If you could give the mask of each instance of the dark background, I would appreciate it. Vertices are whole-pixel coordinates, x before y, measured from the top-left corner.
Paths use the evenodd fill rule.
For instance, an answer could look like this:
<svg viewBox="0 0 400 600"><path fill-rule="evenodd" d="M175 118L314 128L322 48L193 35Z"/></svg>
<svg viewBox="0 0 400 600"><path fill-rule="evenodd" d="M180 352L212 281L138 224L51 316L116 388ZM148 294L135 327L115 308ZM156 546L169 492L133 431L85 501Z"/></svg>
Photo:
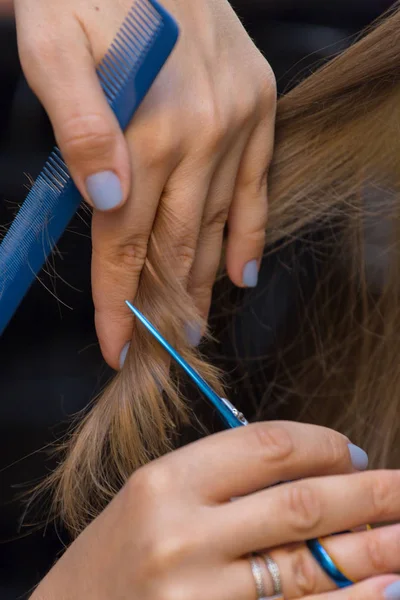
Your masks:
<svg viewBox="0 0 400 600"><path fill-rule="evenodd" d="M42 478L52 465L44 449L61 435L68 423L68 416L84 407L111 373L105 367L96 345L90 289L90 240L89 217L84 212L75 219L59 244L60 255L53 265L58 278L44 274L32 288L10 326L0 340L0 600L27 598L30 589L44 574L62 548L62 533L49 526L45 532L18 527L23 512L19 494L36 480ZM318 0L235 0L234 4L252 36L270 62L277 76L279 92L283 92L318 63L344 48L354 34L371 21L391 4L390 0L336 0L329 2ZM44 112L28 88L19 67L14 24L11 18L0 17L0 228L5 229L26 194L27 174L34 178L39 172L53 144L52 134ZM253 347L245 350L262 354L270 343L270 336L261 333L253 314L262 313L263 322L275 326L285 319L287 308L282 298L289 298L290 279L278 272L275 260L273 286L269 262L262 267L261 278L269 285L268 293L258 294L251 311L241 317L249 320L247 330L254 331ZM58 301L46 288L50 288L62 302Z"/></svg>

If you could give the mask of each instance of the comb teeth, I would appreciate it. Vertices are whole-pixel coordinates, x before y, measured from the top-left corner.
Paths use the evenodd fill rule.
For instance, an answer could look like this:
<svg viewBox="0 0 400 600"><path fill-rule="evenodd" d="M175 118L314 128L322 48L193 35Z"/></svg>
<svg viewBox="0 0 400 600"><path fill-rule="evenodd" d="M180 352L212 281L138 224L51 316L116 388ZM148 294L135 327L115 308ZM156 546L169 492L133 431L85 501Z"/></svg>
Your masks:
<svg viewBox="0 0 400 600"><path fill-rule="evenodd" d="M63 159L60 151L56 146L49 157L0 245L0 336L32 283L80 205L81 197L73 182L66 164ZM172 51L178 37L178 28L175 22L156 0L136 0L110 48L98 67L97 72L101 86L121 128L125 129Z"/></svg>
<svg viewBox="0 0 400 600"><path fill-rule="evenodd" d="M145 56L151 41L163 24L162 17L147 0L137 0L137 2L131 9L117 36L106 55L98 66L97 72L103 89L110 104L113 104L120 89L125 83L140 67ZM131 69L134 61L135 69Z"/></svg>

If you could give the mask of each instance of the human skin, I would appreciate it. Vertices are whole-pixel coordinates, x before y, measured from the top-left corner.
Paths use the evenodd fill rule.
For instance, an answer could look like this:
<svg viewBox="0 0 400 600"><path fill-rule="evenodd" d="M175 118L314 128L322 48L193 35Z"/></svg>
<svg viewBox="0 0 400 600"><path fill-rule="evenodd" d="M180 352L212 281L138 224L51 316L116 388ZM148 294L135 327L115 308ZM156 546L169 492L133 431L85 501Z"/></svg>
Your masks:
<svg viewBox="0 0 400 600"><path fill-rule="evenodd" d="M400 516L400 471L356 471L366 467L365 455L342 435L324 428L296 422L259 423L213 435L169 454L138 470L105 510L73 543L32 595L31 600L109 600L113 599L146 600L256 600L255 587L247 557L249 553L268 550L280 566L285 600L302 597L311 600L374 600L400 597L400 578L393 574L400 571L399 525L327 538L326 546L339 563L344 565L349 576L361 582L339 591L320 569L302 542L308 539L359 527L367 523L392 522ZM276 486L279 481L291 481Z"/></svg>
<svg viewBox="0 0 400 600"><path fill-rule="evenodd" d="M182 280L194 299L200 315L206 320L210 304L212 286L220 263L224 229L227 223L226 268L231 279L237 286L252 287L256 285L263 248L267 214L267 173L273 150L276 97L275 79L269 65L249 37L227 0L164 0L163 5L178 21L181 33L177 46L124 135L106 102L95 73L95 66L105 54L132 4L132 0L14 0L21 63L29 84L44 106L52 123L57 141L76 184L86 201L94 207L92 234L93 251L92 278L96 328L103 355L112 368L120 367L133 333L133 317L123 301L134 301L147 252L155 237L162 245L165 255L173 257L177 275ZM189 342L197 344L203 332L187 323Z"/></svg>

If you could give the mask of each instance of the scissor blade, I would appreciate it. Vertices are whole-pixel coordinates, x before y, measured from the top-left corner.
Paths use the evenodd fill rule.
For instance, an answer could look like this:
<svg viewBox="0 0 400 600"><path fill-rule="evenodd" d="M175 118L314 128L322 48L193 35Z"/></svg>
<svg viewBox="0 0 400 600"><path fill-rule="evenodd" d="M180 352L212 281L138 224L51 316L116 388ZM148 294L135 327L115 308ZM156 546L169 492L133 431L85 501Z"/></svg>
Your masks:
<svg viewBox="0 0 400 600"><path fill-rule="evenodd" d="M161 345L177 363L181 366L216 409L227 426L231 428L246 425L247 421L232 404L228 401L219 397L203 378L200 375L167 341L145 316L133 305L129 301L125 301L128 307L144 326L148 329Z"/></svg>

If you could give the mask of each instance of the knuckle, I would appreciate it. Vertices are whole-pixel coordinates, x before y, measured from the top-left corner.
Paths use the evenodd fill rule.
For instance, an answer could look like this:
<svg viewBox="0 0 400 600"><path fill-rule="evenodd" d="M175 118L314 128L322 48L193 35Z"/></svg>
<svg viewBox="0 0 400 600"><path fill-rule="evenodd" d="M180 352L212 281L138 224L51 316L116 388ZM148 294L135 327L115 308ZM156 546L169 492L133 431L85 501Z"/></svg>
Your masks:
<svg viewBox="0 0 400 600"><path fill-rule="evenodd" d="M367 559L367 563L372 569L373 573L379 574L385 572L388 566L387 546L377 530L375 535L367 535L365 541L365 550Z"/></svg>
<svg viewBox="0 0 400 600"><path fill-rule="evenodd" d="M172 159L176 157L179 151L179 147L175 141L171 137L155 135L155 138L145 132L140 138L135 140L137 147L140 148L140 157L139 157L141 168L152 170L157 170L164 167L169 164ZM157 139L157 144L154 144L154 139Z"/></svg>
<svg viewBox="0 0 400 600"><path fill-rule="evenodd" d="M309 486L305 484L297 483L295 484L290 484L283 490L284 499L287 509L288 520L295 533L308 536L317 527L321 520L322 514L322 507L315 491Z"/></svg>
<svg viewBox="0 0 400 600"><path fill-rule="evenodd" d="M127 266L131 274L140 273L147 255L148 239L146 236L136 235L128 240L122 240L117 243L113 242L105 247L98 244L93 244L93 253L99 255L103 263L111 265L116 270L124 270Z"/></svg>
<svg viewBox="0 0 400 600"><path fill-rule="evenodd" d="M134 120L129 127L126 134L133 152L135 163L142 169L165 169L172 170L183 156L183 127L177 128L177 123L182 122L182 116L179 111L171 111L170 107L157 106L156 110L152 114L150 118L146 118Z"/></svg>
<svg viewBox="0 0 400 600"><path fill-rule="evenodd" d="M264 248L266 236L265 228L261 228L263 229L252 230L245 232L244 235L249 245L259 248Z"/></svg>
<svg viewBox="0 0 400 600"><path fill-rule="evenodd" d="M267 192L266 192L268 176L268 167L267 169L264 162L262 165L258 164L256 169L252 166L242 171L238 180L241 193L246 195L246 205L254 210L254 207L262 206L263 213L266 214L267 210Z"/></svg>
<svg viewBox="0 0 400 600"><path fill-rule="evenodd" d="M226 134L226 129L225 120L222 115L217 103L213 98L209 98L207 102L205 98L200 105L195 110L195 122L197 122L199 130L199 148L208 154L212 151L218 150Z"/></svg>
<svg viewBox="0 0 400 600"><path fill-rule="evenodd" d="M373 476L368 478L368 482L369 492L374 518L377 521L381 519L384 520L392 514L399 510L400 504L399 486L400 482L399 477L400 471L374 471Z"/></svg>
<svg viewBox="0 0 400 600"><path fill-rule="evenodd" d="M189 590L185 584L178 581L169 581L165 582L154 600L186 600L189 598L194 598L193 593Z"/></svg>
<svg viewBox="0 0 400 600"><path fill-rule="evenodd" d="M171 488L173 484L171 473L164 465L152 463L151 465L140 468L132 475L128 481L127 486L128 495L132 498L135 504L147 502L155 498L160 497L160 494L166 494Z"/></svg>
<svg viewBox="0 0 400 600"><path fill-rule="evenodd" d="M190 542L183 532L175 533L169 531L167 535L161 535L153 541L150 547L146 551L149 564L154 574L154 572L160 575L165 574L177 568L186 559L191 551Z"/></svg>
<svg viewBox="0 0 400 600"><path fill-rule="evenodd" d="M235 223L235 226L230 228L228 232L233 237L241 242L246 247L251 248L261 254L265 250L266 236L266 227L267 217L260 217L258 225L251 224L247 224L247 229L245 223Z"/></svg>
<svg viewBox="0 0 400 600"><path fill-rule="evenodd" d="M267 73L264 72L263 77L260 79L261 83L261 87L260 96L264 105L268 112L275 107L277 100L277 85L275 76L273 70L269 67Z"/></svg>
<svg viewBox="0 0 400 600"><path fill-rule="evenodd" d="M393 557L400 557L400 536L398 530L391 536L391 538L389 544L384 543L384 548L389 555L388 559L386 564L394 562L393 561Z"/></svg>
<svg viewBox="0 0 400 600"><path fill-rule="evenodd" d="M190 535L191 527L172 528L167 526L163 528L158 528L158 533L151 538L147 540L145 551L145 564L142 571L144 578L155 578L162 583L162 587L161 591L166 594L165 598L169 598L167 591L172 584L173 587L178 586L175 590L181 598L180 589L184 584L183 579L171 579L171 574L178 573L180 568L188 559L196 554L196 548L198 547L197 538L195 535ZM182 595L182 598L191 597L189 593L189 596ZM193 530L194 534L197 532Z"/></svg>
<svg viewBox="0 0 400 600"><path fill-rule="evenodd" d="M181 244L176 247L175 253L175 257L180 267L184 273L189 273L193 264L195 257L196 252L196 248L192 245L188 244Z"/></svg>
<svg viewBox="0 0 400 600"><path fill-rule="evenodd" d="M251 426L253 432L255 443L261 451L262 457L269 463L272 461L280 461L287 460L294 453L294 443L289 433L285 428L278 425L265 423L258 423Z"/></svg>
<svg viewBox="0 0 400 600"><path fill-rule="evenodd" d="M236 105L235 109L236 119L239 125L243 125L250 121L254 118L258 111L257 99L255 95L248 96L240 95L236 101Z"/></svg>
<svg viewBox="0 0 400 600"><path fill-rule="evenodd" d="M134 243L128 243L121 245L117 254L116 258L121 266L124 267L126 266L130 268L131 272L137 270L141 270L145 260L147 253L147 241L143 240L142 242L137 241Z"/></svg>
<svg viewBox="0 0 400 600"><path fill-rule="evenodd" d="M339 469L346 465L349 465L349 453L347 443L340 435L333 431L328 429L326 432L325 444L326 452L326 456L324 456L324 463L328 466Z"/></svg>
<svg viewBox="0 0 400 600"><path fill-rule="evenodd" d="M200 142L200 146L203 150L208 156L213 153L219 150L220 147L225 136L225 130L220 123L210 122L210 124L204 128Z"/></svg>
<svg viewBox="0 0 400 600"><path fill-rule="evenodd" d="M58 142L62 146L65 153L75 156L82 160L96 160L98 157L109 153L115 138L115 132L111 126L106 122L103 115L94 113L82 116L75 116L68 119L63 123L61 131L58 132Z"/></svg>
<svg viewBox="0 0 400 600"><path fill-rule="evenodd" d="M208 215L205 216L203 223L203 228L208 230L209 233L214 234L218 234L222 232L227 222L229 211L229 206L224 206L213 211Z"/></svg>
<svg viewBox="0 0 400 600"><path fill-rule="evenodd" d="M190 289L191 296L195 299L196 305L202 312L206 313L208 310L211 303L213 279L209 279L209 281L205 282L201 285L191 286Z"/></svg>
<svg viewBox="0 0 400 600"><path fill-rule="evenodd" d="M295 589L295 593L294 597L301 597L316 594L320 591L318 588L318 567L316 562L312 558L303 546L294 552L292 559L292 581Z"/></svg>

